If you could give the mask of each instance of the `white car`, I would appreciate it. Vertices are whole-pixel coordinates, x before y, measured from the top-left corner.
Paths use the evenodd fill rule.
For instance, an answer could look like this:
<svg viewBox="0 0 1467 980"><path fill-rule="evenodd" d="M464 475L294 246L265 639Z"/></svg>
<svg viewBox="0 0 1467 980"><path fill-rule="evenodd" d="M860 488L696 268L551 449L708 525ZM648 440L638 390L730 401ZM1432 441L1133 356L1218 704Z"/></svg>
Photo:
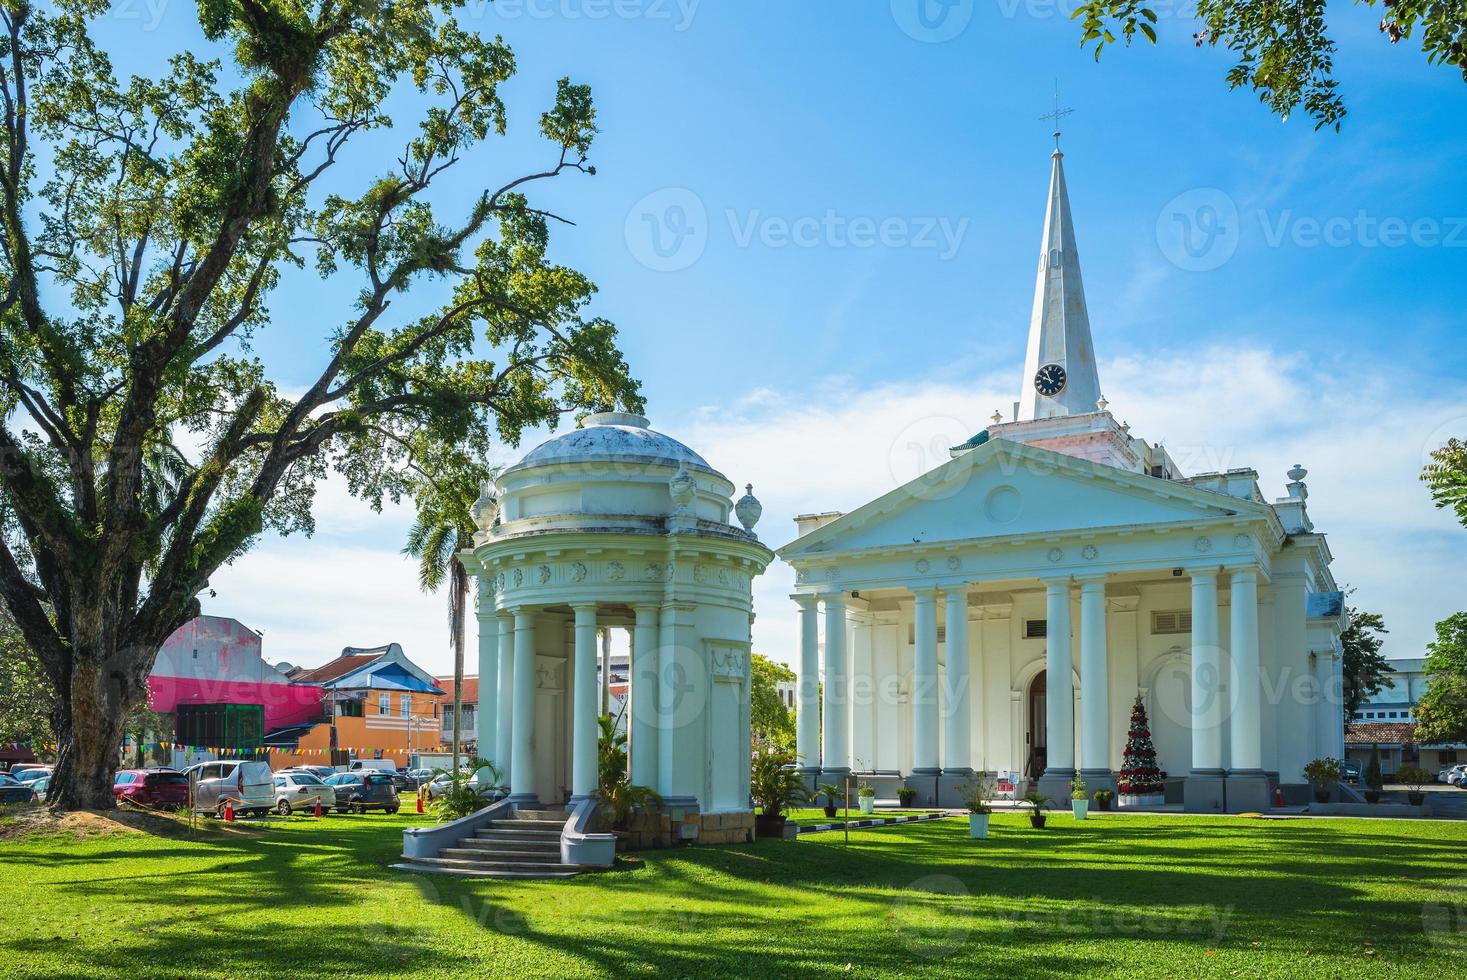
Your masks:
<svg viewBox="0 0 1467 980"><path fill-rule="evenodd" d="M284 770L274 776L275 812L282 816L288 816L297 810L313 811L318 800L324 812L336 806L336 795L333 787L325 783L315 774L301 770Z"/></svg>
<svg viewBox="0 0 1467 980"><path fill-rule="evenodd" d="M1438 777L1439 781L1451 785L1459 785L1466 774L1467 776L1467 764L1457 764L1441 771Z"/></svg>

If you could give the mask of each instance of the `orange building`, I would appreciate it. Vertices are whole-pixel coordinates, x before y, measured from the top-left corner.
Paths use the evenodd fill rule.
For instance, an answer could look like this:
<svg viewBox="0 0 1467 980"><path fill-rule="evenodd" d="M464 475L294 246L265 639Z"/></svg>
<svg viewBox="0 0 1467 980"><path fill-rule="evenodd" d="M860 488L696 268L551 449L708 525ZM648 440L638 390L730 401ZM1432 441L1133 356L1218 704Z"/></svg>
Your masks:
<svg viewBox="0 0 1467 980"><path fill-rule="evenodd" d="M412 754L447 751L441 737L440 705L444 693L430 675L407 659L399 643L375 648L345 648L337 658L318 668L292 672L291 681L324 688L323 714L327 720L273 733L269 736L271 765L277 769L299 764L344 766L357 759L388 759L398 767L407 767Z"/></svg>

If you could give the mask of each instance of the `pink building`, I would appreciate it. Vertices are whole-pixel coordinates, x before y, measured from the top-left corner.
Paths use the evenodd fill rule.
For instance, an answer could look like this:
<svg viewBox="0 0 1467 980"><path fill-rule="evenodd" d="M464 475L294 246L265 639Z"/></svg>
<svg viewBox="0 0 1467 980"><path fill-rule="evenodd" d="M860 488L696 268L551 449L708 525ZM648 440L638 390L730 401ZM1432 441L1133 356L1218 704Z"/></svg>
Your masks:
<svg viewBox="0 0 1467 980"><path fill-rule="evenodd" d="M200 615L175 631L161 647L149 681L151 708L160 713L175 713L180 705L238 704L263 706L265 731L305 724L323 716L324 689L316 685L292 683L283 673L263 661L261 637L236 619Z"/></svg>

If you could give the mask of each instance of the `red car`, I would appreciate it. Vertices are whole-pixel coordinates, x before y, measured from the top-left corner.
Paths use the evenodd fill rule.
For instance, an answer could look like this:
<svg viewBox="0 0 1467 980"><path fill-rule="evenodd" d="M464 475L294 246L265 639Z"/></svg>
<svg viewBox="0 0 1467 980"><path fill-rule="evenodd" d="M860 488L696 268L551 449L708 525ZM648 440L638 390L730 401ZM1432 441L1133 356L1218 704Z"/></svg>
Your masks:
<svg viewBox="0 0 1467 980"><path fill-rule="evenodd" d="M141 769L119 770L114 777L114 795L119 802L126 800L150 807L169 808L186 806L189 800L189 781L187 776L175 769L160 767Z"/></svg>

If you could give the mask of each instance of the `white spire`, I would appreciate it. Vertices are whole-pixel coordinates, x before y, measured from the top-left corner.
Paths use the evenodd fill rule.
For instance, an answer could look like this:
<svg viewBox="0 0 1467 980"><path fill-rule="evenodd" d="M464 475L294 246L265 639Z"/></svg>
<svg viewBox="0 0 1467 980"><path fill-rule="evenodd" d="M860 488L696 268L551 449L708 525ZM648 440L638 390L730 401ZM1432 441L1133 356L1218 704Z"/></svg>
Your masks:
<svg viewBox="0 0 1467 980"><path fill-rule="evenodd" d="M1052 174L1032 313L1018 420L1094 413L1101 395L1063 167L1056 131L1056 148L1052 155Z"/></svg>

